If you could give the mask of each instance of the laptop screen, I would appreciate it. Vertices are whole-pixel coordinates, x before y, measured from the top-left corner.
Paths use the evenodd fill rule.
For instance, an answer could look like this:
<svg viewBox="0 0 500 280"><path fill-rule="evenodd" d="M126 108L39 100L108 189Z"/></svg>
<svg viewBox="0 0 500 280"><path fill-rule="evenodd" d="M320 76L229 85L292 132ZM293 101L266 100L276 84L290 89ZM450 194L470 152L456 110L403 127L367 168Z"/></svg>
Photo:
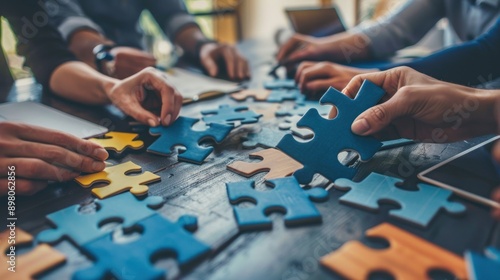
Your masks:
<svg viewBox="0 0 500 280"><path fill-rule="evenodd" d="M340 15L335 7L330 7L328 8L318 8L286 9L287 15L295 31L295 32L316 37L322 37L342 32L346 30L345 26Z"/></svg>

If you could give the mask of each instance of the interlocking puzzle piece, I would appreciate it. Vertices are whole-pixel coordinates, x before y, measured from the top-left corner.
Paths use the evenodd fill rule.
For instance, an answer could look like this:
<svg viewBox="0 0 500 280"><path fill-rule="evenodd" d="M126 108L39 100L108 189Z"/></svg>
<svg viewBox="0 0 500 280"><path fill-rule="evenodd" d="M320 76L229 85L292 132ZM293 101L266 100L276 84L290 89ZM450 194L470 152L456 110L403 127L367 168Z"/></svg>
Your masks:
<svg viewBox="0 0 500 280"><path fill-rule="evenodd" d="M133 133L113 132L109 132L104 135L105 138L90 138L89 140L100 145L106 149L114 151L119 154L123 152L126 148L130 148L136 150L141 149L144 145L143 141L137 140L138 134Z"/></svg>
<svg viewBox="0 0 500 280"><path fill-rule="evenodd" d="M491 280L498 279L500 275L500 250L496 249L490 246L485 253L486 256L469 251L465 252L466 265L468 273L469 279L474 280Z"/></svg>
<svg viewBox="0 0 500 280"><path fill-rule="evenodd" d="M289 108L285 106L283 106L275 112L276 117L288 116L292 116L296 115L301 116L305 115L310 109L316 109L320 115L322 115L327 116L329 113L331 109L327 106L321 106L318 102L314 101L303 101L303 102L295 104L292 109Z"/></svg>
<svg viewBox="0 0 500 280"><path fill-rule="evenodd" d="M129 190L133 194L138 196L146 194L149 189L147 185L148 184L161 180L161 177L150 172L145 172L138 175L127 175L130 173L135 172L139 172L143 169L138 165L130 161L113 166L107 167L102 171L97 173L75 177L75 181L85 188L90 187L96 183L108 183L106 187L93 188L92 193L101 199Z"/></svg>
<svg viewBox="0 0 500 280"><path fill-rule="evenodd" d="M265 81L263 84L264 88L273 90L274 89L293 89L298 88L294 79L275 79L277 80L273 80Z"/></svg>
<svg viewBox="0 0 500 280"><path fill-rule="evenodd" d="M303 190L294 177L286 177L267 181L271 185L275 185L272 190L262 192L255 190L254 181L245 181L233 183L226 183L229 200L233 204L237 204L241 202L253 202L256 206L249 208L241 208L237 206L234 207L234 213L240 230L267 229L272 228L272 220L267 216L271 213L276 212L284 213L285 226L296 226L304 224L321 222L321 215L314 205L311 201L319 202L327 200L328 196L327 191L321 188L314 188L307 190Z"/></svg>
<svg viewBox="0 0 500 280"><path fill-rule="evenodd" d="M250 110L249 111L247 106L238 106L220 105L218 109L210 110L203 110L201 113L204 115L210 115L203 117L203 121L208 124L213 123L234 125L234 122L237 121L241 122L242 124L246 124L258 122L259 119L262 115L257 114Z"/></svg>
<svg viewBox="0 0 500 280"><path fill-rule="evenodd" d="M309 139L313 137L314 133L310 130L306 128L301 128L297 127L297 125L298 121L303 117L296 115L293 116L285 117L284 122L283 122L279 124L279 128L283 130L288 130L292 131L292 133L304 139Z"/></svg>
<svg viewBox="0 0 500 280"><path fill-rule="evenodd" d="M246 89L248 90L243 90L239 92L234 93L230 95L231 97L232 98L238 101L243 101L247 99L248 98L252 98L256 101L266 101L269 96L271 92L270 90L262 89Z"/></svg>
<svg viewBox="0 0 500 280"><path fill-rule="evenodd" d="M28 233L19 228L15 228L15 237L11 236L11 230L6 230L0 233L0 261L2 265L2 268L0 272L0 279L7 280L23 280L34 279L36 275L53 268L65 262L66 258L64 255L46 244L41 244L36 246L28 253L20 255L18 251L14 251L15 257L14 261L10 263L12 252L11 254L10 246L15 246L17 250L21 245L27 245L32 243L33 237ZM15 243L10 244L8 240L15 240ZM15 272L8 269L12 266Z"/></svg>
<svg viewBox="0 0 500 280"><path fill-rule="evenodd" d="M333 181L338 178L353 178L357 170L341 164L338 159L338 154L345 150L354 150L359 154L362 161L368 160L377 152L381 145L379 141L372 137L364 137L353 134L351 130L351 126L356 117L367 109L376 104L383 95L385 91L365 79L355 99L351 99L342 93L330 87L320 100L320 104L331 104L337 107L338 115L333 119L326 119L320 116L316 109L312 109L306 113L303 117L297 124L297 126L310 128L314 133L314 137L310 141L304 142L297 142L292 135L285 135L282 140L278 143L277 147L296 160L303 164L304 168L294 173L299 182L305 184L311 181L315 173L319 173L330 181Z"/></svg>
<svg viewBox="0 0 500 280"><path fill-rule="evenodd" d="M304 98L305 98L298 89L280 89L268 90L256 89L258 90L252 89L254 90L244 90L237 93L231 94L232 98L238 101L243 101L248 98L252 98L256 101L278 102L276 103L282 102L286 100L299 100L299 102L303 102Z"/></svg>
<svg viewBox="0 0 500 280"><path fill-rule="evenodd" d="M375 249L367 247L358 241L349 241L337 250L321 258L321 264L343 276L348 279L368 279L370 273L383 271L391 274L396 279L414 280L423 279L429 279L429 272L436 269L443 270L454 274L455 279L467 279L464 260L460 257L406 231L387 223L383 223L366 231L366 237L383 238L389 242L389 248L381 249Z"/></svg>
<svg viewBox="0 0 500 280"><path fill-rule="evenodd" d="M197 227L197 221L196 217L190 216L182 216L175 224L159 215L153 215L139 222L136 227L140 228L141 236L136 240L126 243L119 243L113 242L112 234L108 234L89 243L83 246L84 250L95 259L94 265L89 268L78 271L73 275L73 279L102 279L106 276L112 275L116 278L121 279L157 279L165 277L165 271L155 268L151 260L155 256L162 253L171 252L175 254L179 266L185 266L198 259L210 252L210 247L197 240L189 231L194 231Z"/></svg>
<svg viewBox="0 0 500 280"><path fill-rule="evenodd" d="M385 150L403 146L412 144L416 143L413 140L404 138L400 138L402 139L397 139L393 140L383 141L380 150Z"/></svg>
<svg viewBox="0 0 500 280"><path fill-rule="evenodd" d="M184 146L187 150L177 156L179 160L200 164L203 163L204 159L213 151L213 147L205 147L198 145L203 141L209 139L213 140L218 143L222 141L229 134L233 127L228 125L219 124L215 123L209 124L207 129L203 131L193 130L192 127L198 120L193 118L179 117L173 124L167 127L161 126L150 128L150 134L155 135L160 135L160 138L156 140L153 144L148 147L147 152L156 153L162 155L169 155L173 152L171 150L174 146L179 145Z"/></svg>
<svg viewBox="0 0 500 280"><path fill-rule="evenodd" d="M250 158L263 159L259 162L250 162L237 161L227 165L227 169L246 177L252 176L260 172L268 171L269 173L264 176L264 179L267 180L289 176L293 174L298 169L302 168L302 165L279 150L270 147L269 149L263 150L250 154Z"/></svg>
<svg viewBox="0 0 500 280"><path fill-rule="evenodd" d="M242 143L243 147L248 149L252 149L258 146L266 148L274 148L285 135L290 133L284 131L263 127L260 132L256 133L250 133L244 138L248 139Z"/></svg>
<svg viewBox="0 0 500 280"><path fill-rule="evenodd" d="M101 237L108 233L100 228L101 224L110 221L122 221L122 227L129 227L137 222L157 213L148 207L159 207L163 202L163 198L156 196L151 196L141 200L138 199L133 195L127 192L104 200L95 199L94 201L98 207L95 212L86 214L79 211L81 205L74 205L48 215L47 219L51 221L57 227L54 229L48 229L38 234L37 238L38 242L54 243L60 240L64 237L68 238L78 245L83 245L97 238Z"/></svg>
<svg viewBox="0 0 500 280"><path fill-rule="evenodd" d="M387 201L396 203L400 205L401 209L396 209L388 211L390 215L416 224L425 227L429 224L435 215L442 209L448 212L457 214L465 211L464 205L447 200L452 195L452 191L422 183L417 184L419 191L409 191L395 186L401 181L397 178L372 173L361 182L356 183L346 179L337 179L334 185L336 189L345 190L351 190L341 197L339 201L368 209L375 210L379 207L378 203Z"/></svg>

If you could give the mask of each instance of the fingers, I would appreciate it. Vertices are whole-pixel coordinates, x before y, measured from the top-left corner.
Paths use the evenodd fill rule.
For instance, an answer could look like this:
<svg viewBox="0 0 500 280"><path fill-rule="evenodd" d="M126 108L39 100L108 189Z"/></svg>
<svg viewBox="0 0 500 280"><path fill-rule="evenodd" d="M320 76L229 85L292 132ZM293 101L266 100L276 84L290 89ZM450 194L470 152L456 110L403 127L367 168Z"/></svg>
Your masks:
<svg viewBox="0 0 500 280"><path fill-rule="evenodd" d="M279 62L283 62L285 59L288 60L287 56L294 52L299 45L305 42L306 38L305 36L298 34L294 34L288 41L283 44L277 54L276 58Z"/></svg>
<svg viewBox="0 0 500 280"><path fill-rule="evenodd" d="M40 159L34 158L2 158L0 161L0 167L12 166L16 166L16 177L21 178L35 180L54 181L61 182L70 180L80 175L80 172L76 172L71 170L53 165L44 161Z"/></svg>
<svg viewBox="0 0 500 280"><path fill-rule="evenodd" d="M201 62L202 66L206 69L209 75L213 77L217 75L219 71L218 68L217 64L215 60L215 57L211 55L201 56Z"/></svg>
<svg viewBox="0 0 500 280"><path fill-rule="evenodd" d="M44 189L48 185L47 181L34 180L30 180L18 178L16 178L15 185L15 191L16 195L31 195L36 193ZM4 178L0 178L0 196L7 195L9 190L8 188L9 184L8 180Z"/></svg>
<svg viewBox="0 0 500 280"><path fill-rule="evenodd" d="M400 104L403 102L398 102L397 98L392 98L386 102L375 106L367 110L357 117L353 123L351 127L353 133L364 136L365 135L369 135L377 132L383 129L388 126L391 122L401 116L405 115L407 109L409 109L405 107L409 104Z"/></svg>
<svg viewBox="0 0 500 280"><path fill-rule="evenodd" d="M338 84L335 83L335 79L319 79L321 80L316 80L305 82L301 84L300 83L300 88L301 92L309 92L314 94L316 93L321 94L323 93L331 87L338 88Z"/></svg>
<svg viewBox="0 0 500 280"><path fill-rule="evenodd" d="M233 49L228 47L223 47L222 50L222 57L225 63L227 73L230 79L233 80L236 78L236 68L237 68L236 64L237 62L235 58L235 54Z"/></svg>
<svg viewBox="0 0 500 280"><path fill-rule="evenodd" d="M332 70L330 65L320 63L313 65L303 70L301 74L300 75L298 83L301 90L305 90L304 85L305 84L317 79L326 78L326 79L335 77L334 76L334 75L331 70Z"/></svg>
<svg viewBox="0 0 500 280"><path fill-rule="evenodd" d="M300 63L298 67L297 68L295 76L295 80L298 85L300 78L301 77L303 72L310 67L318 63L316 62L309 61L305 61L301 63Z"/></svg>

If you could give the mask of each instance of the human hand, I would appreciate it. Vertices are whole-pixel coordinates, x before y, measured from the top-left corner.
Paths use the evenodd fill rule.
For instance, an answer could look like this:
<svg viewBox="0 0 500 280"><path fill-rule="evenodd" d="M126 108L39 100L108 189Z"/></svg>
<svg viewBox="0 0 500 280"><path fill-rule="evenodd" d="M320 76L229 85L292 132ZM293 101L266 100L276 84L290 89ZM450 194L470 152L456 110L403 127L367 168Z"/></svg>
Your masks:
<svg viewBox="0 0 500 280"><path fill-rule="evenodd" d="M109 70L108 75L119 79L123 79L133 75L137 73L145 68L150 67L154 67L156 64L156 59L152 55L145 52L141 50L129 47L113 47L110 52L114 57L113 61L109 62Z"/></svg>
<svg viewBox="0 0 500 280"><path fill-rule="evenodd" d="M354 77L342 92L353 99L365 78L387 91L380 104L369 109L359 115L352 125L352 131L359 135L374 135L382 139L408 138L426 142L450 142L496 132L497 126L494 115L496 99L498 101L498 92L471 88L439 81L407 67L401 67L382 72L365 74ZM332 110L330 117L336 116L336 110Z"/></svg>
<svg viewBox="0 0 500 280"><path fill-rule="evenodd" d="M286 41L280 48L276 57L278 61L284 64L291 64L299 62L305 60L319 60L325 55L319 39L314 37L300 34L294 34L291 38Z"/></svg>
<svg viewBox="0 0 500 280"><path fill-rule="evenodd" d="M15 190L18 195L31 195L45 188L49 181L67 181L79 176L80 172L92 173L102 171L105 167L104 160L108 157L108 153L100 146L90 141L81 139L65 133L25 124L9 122L0 122L0 166L5 172L0 175L0 195L7 195L9 183L7 171L9 166L15 166L15 182Z"/></svg>
<svg viewBox="0 0 500 280"><path fill-rule="evenodd" d="M305 61L300 64L296 73L295 80L302 92L309 93L314 95L319 93L320 94L324 93L330 86L340 90L344 88L353 77L359 74L368 73L378 71L377 69L363 69L345 66L330 62L317 62Z"/></svg>
<svg viewBox="0 0 500 280"><path fill-rule="evenodd" d="M207 43L201 47L199 55L202 66L208 71L209 75L213 77L220 73L220 67L224 64L228 75L231 80L244 80L250 78L250 72L247 60L237 51L235 47L224 44L212 43Z"/></svg>
<svg viewBox="0 0 500 280"><path fill-rule="evenodd" d="M492 151L492 155L494 160L498 163L500 163L500 141L497 141L494 145ZM500 188L498 188L493 192L492 197L492 199L497 202L500 203ZM492 211L492 215L495 219L500 220L500 208L493 208Z"/></svg>
<svg viewBox="0 0 500 280"><path fill-rule="evenodd" d="M143 123L153 127L160 124L169 125L177 119L181 108L183 99L181 95L173 86L169 85L164 74L151 67L142 70L138 73L130 77L123 80L117 80L110 85L113 86L105 91L111 102L128 115ZM156 99L161 105L160 116L156 115L148 109L153 109L146 104L148 99L148 94L154 94Z"/></svg>

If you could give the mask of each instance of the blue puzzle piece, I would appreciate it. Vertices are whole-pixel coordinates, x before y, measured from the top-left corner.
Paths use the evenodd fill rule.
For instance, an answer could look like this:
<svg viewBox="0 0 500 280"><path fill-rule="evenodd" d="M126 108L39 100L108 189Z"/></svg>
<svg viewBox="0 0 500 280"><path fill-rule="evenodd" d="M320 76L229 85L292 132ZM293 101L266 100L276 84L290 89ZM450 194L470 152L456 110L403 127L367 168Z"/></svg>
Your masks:
<svg viewBox="0 0 500 280"><path fill-rule="evenodd" d="M500 275L500 250L496 249L490 246L486 251L486 256L483 256L474 252L468 251L465 252L464 256L467 266L468 275L470 280L494 280L499 279Z"/></svg>
<svg viewBox="0 0 500 280"><path fill-rule="evenodd" d="M95 261L92 267L75 272L72 278L76 280L85 279L101 279L111 275L119 279L163 279L165 276L165 271L154 267L151 259L158 254L169 252L173 252L177 259L179 266L182 267L202 257L210 252L210 248L196 239L186 230L193 231L197 228L197 218L190 216L184 216L179 219L177 223L173 223L159 215L153 215L139 222L136 227L140 228L141 235L138 239L128 243L117 243L113 242L112 234L108 234L89 243L83 246L83 250L91 256Z"/></svg>
<svg viewBox="0 0 500 280"><path fill-rule="evenodd" d="M308 101L298 100L301 101L294 105L292 109L283 106L275 112L275 115L279 117L286 116L296 116L294 115L302 116L306 114L310 109L316 109L320 115L324 115L326 116L330 113L331 108L327 106L323 106L316 101Z"/></svg>
<svg viewBox="0 0 500 280"><path fill-rule="evenodd" d="M254 181L244 181L233 183L226 183L229 200L233 204L248 201L257 204L253 207L247 208L234 207L234 213L240 230L265 229L272 228L272 220L267 216L271 213L276 212L284 213L284 221L287 226L296 226L304 224L321 222L321 215L314 205L311 201L324 201L328 199L328 195L327 191L321 188L313 188L309 190L303 190L294 177L287 177L267 181L271 184L275 186L272 190L262 192L255 190Z"/></svg>
<svg viewBox="0 0 500 280"><path fill-rule="evenodd" d="M248 110L248 106L236 106L232 107L228 105L220 105L218 109L210 110L203 110L201 113L204 115L211 115L209 116L204 116L202 120L208 124L213 123L234 125L234 121L239 121L243 124L246 124L258 122L259 118L263 116L255 113L255 112Z"/></svg>
<svg viewBox="0 0 500 280"><path fill-rule="evenodd" d="M290 90L284 89L278 89L276 90L272 90L266 101L271 102L282 102L286 100L298 100L302 103L305 97L298 89L288 89Z"/></svg>
<svg viewBox="0 0 500 280"><path fill-rule="evenodd" d="M322 118L316 109L312 109L306 113L303 117L297 124L298 127L305 127L310 129L314 132L314 136L312 140L305 142L299 142L294 139L292 135L285 135L277 146L281 150L305 166L293 174L301 184L305 184L311 181L315 173L318 173L331 181L341 178L353 178L356 172L356 169L345 166L338 161L338 154L345 150L354 150L359 154L362 161L368 160L377 152L381 145L379 141L372 137L364 137L353 134L351 130L351 126L356 117L367 109L376 104L380 98L384 95L384 91L369 81L364 81L355 99L352 99L331 87L320 100L321 104L332 104L337 107L338 115L333 119Z"/></svg>
<svg viewBox="0 0 500 280"><path fill-rule="evenodd" d="M402 139L387 140L389 141L383 141L380 150L385 150L403 146L412 144L416 143L413 140L404 138L400 138Z"/></svg>
<svg viewBox="0 0 500 280"><path fill-rule="evenodd" d="M447 201L452 194L451 191L426 184L421 183L417 185L419 191L411 191L396 187L396 184L401 181L397 178L372 173L361 182L357 183L351 181L347 179L337 179L334 186L338 189L350 191L341 197L339 201L358 206L366 209L375 210L379 207L379 202L393 202L399 204L401 209L389 210L391 216L405 220L421 226L426 227L437 213L442 209L446 210L447 212L456 214L464 212L465 208L463 204Z"/></svg>
<svg viewBox="0 0 500 280"><path fill-rule="evenodd" d="M296 83L294 79L276 79L278 80L265 81L263 85L265 87L264 88L272 90L277 89L296 89L297 87Z"/></svg>
<svg viewBox="0 0 500 280"><path fill-rule="evenodd" d="M38 242L54 243L60 240L64 237L68 238L77 244L82 245L102 236L108 233L100 229L100 225L107 221L123 221L123 226L128 227L143 219L157 213L146 206L157 207L163 203L163 198L156 196L151 196L141 200L129 192L127 192L102 200L96 199L94 200L98 207L95 213L79 213L80 205L74 205L48 215L47 218L57 227L54 229L47 229L38 234L37 238Z"/></svg>
<svg viewBox="0 0 500 280"><path fill-rule="evenodd" d="M207 139L211 139L217 142L221 142L229 134L232 129L232 126L214 123L207 125L210 127L203 131L192 130L192 126L199 120L185 117L179 117L174 123L167 127L161 126L150 128L149 132L152 135L161 135L153 144L148 147L147 151L163 155L169 155L173 152L171 150L174 146L179 145L184 146L187 150L177 156L179 160L181 160L199 164L203 163L204 159L213 151L213 147L204 147L199 145L199 143Z"/></svg>
<svg viewBox="0 0 500 280"><path fill-rule="evenodd" d="M274 148L285 135L290 133L288 132L276 129L272 129L263 127L260 132L256 133L249 133L244 139L248 139L242 143L243 147L248 149L252 149L258 146L265 148Z"/></svg>

